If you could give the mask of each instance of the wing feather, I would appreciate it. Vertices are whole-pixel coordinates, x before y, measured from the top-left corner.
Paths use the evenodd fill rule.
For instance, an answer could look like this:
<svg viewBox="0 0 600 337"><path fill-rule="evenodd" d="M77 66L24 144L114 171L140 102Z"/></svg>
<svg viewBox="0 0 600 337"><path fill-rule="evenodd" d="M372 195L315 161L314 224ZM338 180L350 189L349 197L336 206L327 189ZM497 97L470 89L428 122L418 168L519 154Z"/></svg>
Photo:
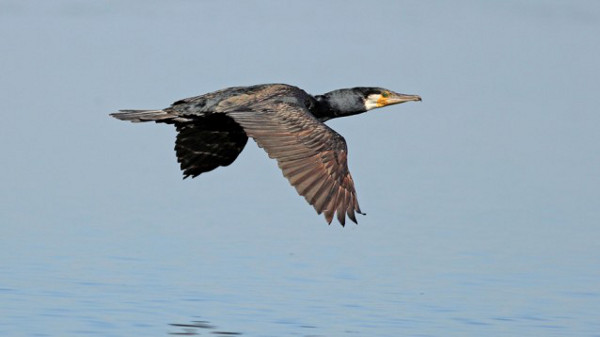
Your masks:
<svg viewBox="0 0 600 337"><path fill-rule="evenodd" d="M303 105L293 102L267 100L249 107L247 111L229 111L225 113L242 127L248 136L253 138L259 146L266 150L270 158L276 159L284 175L306 201L313 206L318 214L324 213L325 218L329 224L335 215L340 223L344 226L346 216L356 223L355 213L361 213L356 196L354 184L347 166L347 148L344 138L311 115Z"/></svg>
<svg viewBox="0 0 600 337"><path fill-rule="evenodd" d="M202 173L210 171L220 166L226 166L232 163L243 149L246 143L248 138L241 127L230 118L223 114L217 114L204 117L198 117L186 123L176 123L178 134L176 139L175 148L176 154L185 178L189 176L195 177Z"/></svg>

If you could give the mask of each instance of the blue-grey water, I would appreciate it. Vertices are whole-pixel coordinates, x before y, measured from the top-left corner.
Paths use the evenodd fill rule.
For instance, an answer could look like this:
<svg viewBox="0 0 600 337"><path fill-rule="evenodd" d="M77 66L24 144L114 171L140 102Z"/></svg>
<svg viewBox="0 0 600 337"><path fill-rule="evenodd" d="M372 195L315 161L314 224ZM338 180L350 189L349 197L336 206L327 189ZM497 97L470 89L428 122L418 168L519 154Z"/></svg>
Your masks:
<svg viewBox="0 0 600 337"><path fill-rule="evenodd" d="M600 5L595 1L298 1L46 1L2 0L0 12L0 336L166 336L175 335L232 336L600 336ZM108 117L108 113L127 108L163 108L178 99L231 86L284 81L316 94L343 87L374 85L423 96L423 102L395 106L328 123L348 140L349 164L364 212L359 225L326 225L283 178L275 163L251 141L234 165L183 181L173 151L175 131L166 125L124 123Z"/></svg>

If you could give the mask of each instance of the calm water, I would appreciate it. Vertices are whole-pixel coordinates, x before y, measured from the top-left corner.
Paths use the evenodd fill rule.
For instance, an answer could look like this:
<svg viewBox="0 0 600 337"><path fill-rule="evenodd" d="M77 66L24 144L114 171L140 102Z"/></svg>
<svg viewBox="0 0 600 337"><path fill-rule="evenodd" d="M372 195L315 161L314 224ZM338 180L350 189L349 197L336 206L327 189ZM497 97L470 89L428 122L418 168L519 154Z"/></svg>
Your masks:
<svg viewBox="0 0 600 337"><path fill-rule="evenodd" d="M600 336L600 118L598 113L600 6L593 1L419 2L378 2L377 8L353 1L282 3L275 1L254 2L122 1L94 2L63 0L54 2L0 1L0 90L3 120L0 127L0 336L235 336ZM359 218L360 226L327 226L282 178L276 164L251 142L234 165L183 182L173 153L174 129L161 125L132 125L110 119L107 114L121 108L161 108L180 98L231 86L269 82L296 84L315 94L341 87L375 85L422 95L423 103L396 106L328 124L346 137L350 151L349 163L366 216Z"/></svg>

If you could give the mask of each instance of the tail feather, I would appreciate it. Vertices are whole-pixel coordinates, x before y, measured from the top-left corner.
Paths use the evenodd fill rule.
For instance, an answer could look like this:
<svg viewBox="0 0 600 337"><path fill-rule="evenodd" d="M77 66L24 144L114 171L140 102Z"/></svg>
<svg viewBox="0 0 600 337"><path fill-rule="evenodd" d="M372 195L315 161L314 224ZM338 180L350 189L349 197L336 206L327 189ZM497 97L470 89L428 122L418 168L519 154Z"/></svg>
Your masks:
<svg viewBox="0 0 600 337"><path fill-rule="evenodd" d="M165 120L174 120L178 119L178 116L163 110L118 110L120 111L109 115L120 120L135 122L143 122L152 121L161 122L159 121L168 122Z"/></svg>

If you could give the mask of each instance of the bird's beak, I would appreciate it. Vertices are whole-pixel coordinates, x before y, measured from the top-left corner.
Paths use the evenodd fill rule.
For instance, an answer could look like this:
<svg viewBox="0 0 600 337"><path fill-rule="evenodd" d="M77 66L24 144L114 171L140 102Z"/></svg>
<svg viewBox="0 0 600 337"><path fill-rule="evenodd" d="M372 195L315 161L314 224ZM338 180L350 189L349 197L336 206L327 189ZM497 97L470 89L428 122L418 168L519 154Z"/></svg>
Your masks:
<svg viewBox="0 0 600 337"><path fill-rule="evenodd" d="M410 101L422 101L421 97L417 95L399 94L401 93L390 92L390 96L389 94L388 97L381 97L378 102L378 105L383 106L404 103Z"/></svg>

